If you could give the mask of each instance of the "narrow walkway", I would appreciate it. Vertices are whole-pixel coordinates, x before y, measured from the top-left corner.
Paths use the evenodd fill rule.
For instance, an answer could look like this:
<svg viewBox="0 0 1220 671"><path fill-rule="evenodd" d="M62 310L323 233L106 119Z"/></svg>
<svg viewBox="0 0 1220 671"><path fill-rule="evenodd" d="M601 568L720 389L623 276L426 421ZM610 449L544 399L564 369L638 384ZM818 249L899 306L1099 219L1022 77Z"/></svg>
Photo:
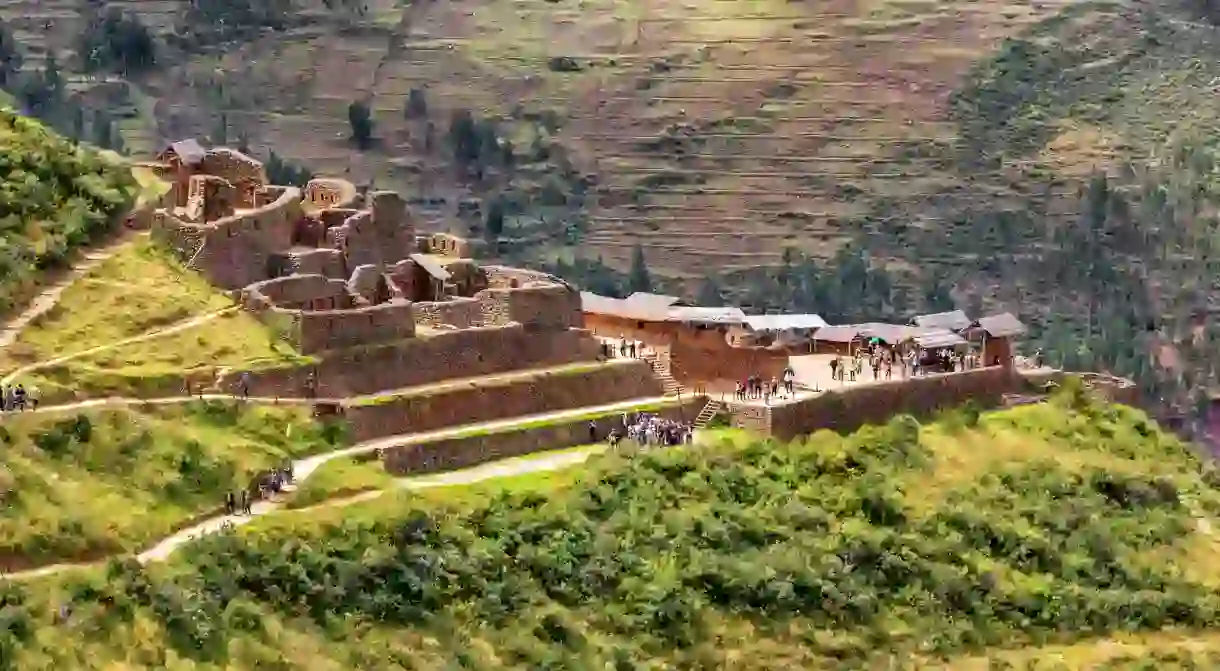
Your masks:
<svg viewBox="0 0 1220 671"><path fill-rule="evenodd" d="M295 484L300 485L329 460L385 449L459 436L472 431L495 431L541 420L556 420L575 419L591 413L611 413L668 400L664 397L647 397L598 406L592 406L460 426L415 434L407 434L369 441L346 448L297 460L293 464ZM400 488L413 489L470 483L497 477L552 470L584 461L596 450L581 451L531 459L517 458L515 463L491 463L465 470L404 479ZM285 504L285 500L257 501L252 507L252 516L219 515L182 530L160 541L149 549L136 555L138 560L145 563L165 560L177 549L193 539L245 524L255 518L281 509ZM8 580L25 580L98 564L56 564L4 575ZM369 492L343 501L319 505L344 505L377 497L380 492Z"/></svg>
<svg viewBox="0 0 1220 671"><path fill-rule="evenodd" d="M13 382L19 377L41 369L52 367L75 359L82 358L118 348L167 336L191 329L238 310L237 305L216 311L195 316L164 327L153 329L142 334L46 360L25 365L0 378L0 384L8 384Z"/></svg>
<svg viewBox="0 0 1220 671"><path fill-rule="evenodd" d="M433 395L441 392L473 386L487 386L507 381L528 380L587 366L620 365L615 361L601 363L593 362L581 362L550 367L520 370L468 378L459 378L347 397L251 397L244 399L229 393L209 393L150 398L134 397L104 397L51 405L40 405L37 410L25 410L24 414L69 412L88 408L183 404L199 400L213 400L272 405L288 405L335 404L350 405L382 398ZM16 373L0 378L0 382L11 382ZM18 411L0 412L0 416L23 414Z"/></svg>
<svg viewBox="0 0 1220 671"><path fill-rule="evenodd" d="M84 253L78 262L52 285L40 292L22 312L5 322L0 328L0 348L6 348L13 344L22 330L36 319L50 311L58 302L63 291L118 252L120 247L136 237L147 233L124 228L100 247Z"/></svg>

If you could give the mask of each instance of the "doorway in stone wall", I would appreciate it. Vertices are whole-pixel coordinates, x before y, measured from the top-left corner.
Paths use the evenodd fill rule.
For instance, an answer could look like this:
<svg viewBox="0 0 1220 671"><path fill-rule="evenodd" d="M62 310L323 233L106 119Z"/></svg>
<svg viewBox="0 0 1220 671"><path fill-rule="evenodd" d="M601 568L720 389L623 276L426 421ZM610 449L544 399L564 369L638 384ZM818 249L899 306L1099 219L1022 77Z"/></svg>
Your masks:
<svg viewBox="0 0 1220 671"><path fill-rule="evenodd" d="M265 270L267 278L270 279L281 277L291 274L291 262L287 255L275 253L277 254L271 254L267 257Z"/></svg>

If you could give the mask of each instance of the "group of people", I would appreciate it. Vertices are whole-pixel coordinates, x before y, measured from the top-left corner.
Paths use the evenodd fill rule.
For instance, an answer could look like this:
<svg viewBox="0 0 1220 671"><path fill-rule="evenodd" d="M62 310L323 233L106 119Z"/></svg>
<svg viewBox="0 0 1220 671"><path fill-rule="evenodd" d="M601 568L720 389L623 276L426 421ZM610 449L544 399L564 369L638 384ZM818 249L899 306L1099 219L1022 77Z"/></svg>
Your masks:
<svg viewBox="0 0 1220 671"><path fill-rule="evenodd" d="M274 470L258 483L258 498L265 496L267 492L278 493L282 491L283 487L293 481L294 473L292 462L288 462L284 467ZM248 515L252 514L252 508L253 498L249 489L244 489L236 494L231 491L226 494L225 507L227 515L241 514Z"/></svg>
<svg viewBox="0 0 1220 671"><path fill-rule="evenodd" d="M21 383L14 385L0 385L0 411L23 411L28 407L32 410L36 410L38 405L38 390L32 386L28 389Z"/></svg>
<svg viewBox="0 0 1220 671"><path fill-rule="evenodd" d="M644 447L665 446L677 446L693 442L693 426L689 423L668 419L649 413L640 413L633 415L623 414L622 427L611 432L608 438L611 448L615 448L624 437Z"/></svg>
<svg viewBox="0 0 1220 671"><path fill-rule="evenodd" d="M795 373L791 367L786 367L782 374L782 378L772 377L768 383L762 376L757 374L751 375L736 384L735 396L738 400L761 399L768 403L773 398L785 398L795 396Z"/></svg>
<svg viewBox="0 0 1220 671"><path fill-rule="evenodd" d="M630 340L621 336L618 340L617 349L612 341L604 340L601 341L602 354L606 359L614 358L616 351L619 358L639 358L643 356L645 351L645 347L644 343L634 340Z"/></svg>

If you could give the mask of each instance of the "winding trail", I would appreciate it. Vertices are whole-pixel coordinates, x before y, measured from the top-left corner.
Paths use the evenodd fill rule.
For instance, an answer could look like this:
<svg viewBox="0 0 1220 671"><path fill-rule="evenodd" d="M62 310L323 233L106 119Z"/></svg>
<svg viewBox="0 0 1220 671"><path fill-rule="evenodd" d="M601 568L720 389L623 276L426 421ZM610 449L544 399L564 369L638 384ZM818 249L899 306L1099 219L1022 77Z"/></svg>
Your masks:
<svg viewBox="0 0 1220 671"><path fill-rule="evenodd" d="M619 402L452 427L434 431L400 435L368 441L346 448L304 458L293 462L295 486L303 483L324 464L334 459L353 456L373 451L455 437L471 432L499 430L542 420L560 421L579 418L591 413L611 413L668 400L666 396L656 396ZM395 489L421 489L442 486L468 484L490 479L536 472L552 471L583 462L596 452L596 447L585 450L533 457L519 457L485 464L457 471L404 478L397 481ZM138 560L145 563L165 560L178 548L194 539L246 524L255 518L284 509L287 499L257 501L252 507L252 515L218 515L179 531L157 542L150 548L135 555ZM98 565L102 562L56 564L5 574L2 578L10 580L27 580ZM292 511L299 512L318 508L349 505L381 496L385 491L375 491ZM290 485L288 493L296 488Z"/></svg>
<svg viewBox="0 0 1220 671"><path fill-rule="evenodd" d="M25 365L10 372L0 379L0 384L9 384L19 377L41 369L52 367L79 358L83 358L129 345L143 342L171 335L197 327L238 310L237 305L188 318L170 325L150 330L138 335L53 358Z"/></svg>
<svg viewBox="0 0 1220 671"><path fill-rule="evenodd" d="M25 327L55 307L64 291L91 271L116 254L122 246L139 236L148 235L147 231L140 231L124 228L99 247L84 253L80 259L54 283L39 293L23 311L0 325L0 349L11 346Z"/></svg>

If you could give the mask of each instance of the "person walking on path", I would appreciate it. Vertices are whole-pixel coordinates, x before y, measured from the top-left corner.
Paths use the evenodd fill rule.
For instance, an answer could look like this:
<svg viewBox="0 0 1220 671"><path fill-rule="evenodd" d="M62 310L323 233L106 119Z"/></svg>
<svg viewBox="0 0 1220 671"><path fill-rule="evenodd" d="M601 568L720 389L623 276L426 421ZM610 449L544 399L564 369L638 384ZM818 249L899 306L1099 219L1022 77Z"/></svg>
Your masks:
<svg viewBox="0 0 1220 671"><path fill-rule="evenodd" d="M236 504L234 495L232 491L226 493L225 507L227 515L233 515L236 510Z"/></svg>
<svg viewBox="0 0 1220 671"><path fill-rule="evenodd" d="M250 375L248 371L246 372L242 372L240 378L240 385L242 400L249 400L250 379Z"/></svg>
<svg viewBox="0 0 1220 671"><path fill-rule="evenodd" d="M251 499L250 494L248 489L243 489L241 495L242 508L245 515L252 515Z"/></svg>
<svg viewBox="0 0 1220 671"><path fill-rule="evenodd" d="M588 425L589 431L589 443L594 444L598 442L597 435L597 425L595 420L590 420Z"/></svg>

